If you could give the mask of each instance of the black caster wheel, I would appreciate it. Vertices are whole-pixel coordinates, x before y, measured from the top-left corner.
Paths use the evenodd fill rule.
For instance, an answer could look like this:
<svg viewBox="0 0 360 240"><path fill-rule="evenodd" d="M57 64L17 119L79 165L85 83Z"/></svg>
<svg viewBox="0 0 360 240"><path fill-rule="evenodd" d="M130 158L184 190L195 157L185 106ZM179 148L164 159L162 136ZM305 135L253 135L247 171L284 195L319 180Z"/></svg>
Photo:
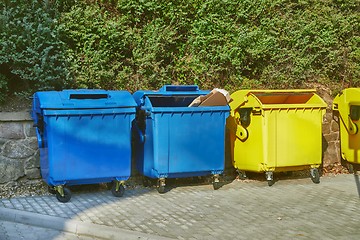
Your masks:
<svg viewBox="0 0 360 240"><path fill-rule="evenodd" d="M113 182L107 182L105 185L107 190L111 190L113 185Z"/></svg>
<svg viewBox="0 0 360 240"><path fill-rule="evenodd" d="M311 169L311 181L312 179L313 183L318 184L320 183L320 174L318 169Z"/></svg>
<svg viewBox="0 0 360 240"><path fill-rule="evenodd" d="M62 195L58 192L56 192L56 197L58 201L64 203L68 202L71 198L71 191L67 188L63 188L63 190L64 196L60 196Z"/></svg>
<svg viewBox="0 0 360 240"><path fill-rule="evenodd" d="M214 182L213 184L213 188L214 190L218 190L221 186L221 183L219 182Z"/></svg>
<svg viewBox="0 0 360 240"><path fill-rule="evenodd" d="M48 192L51 194L55 194L58 192L53 188L55 187L49 186L48 187Z"/></svg>
<svg viewBox="0 0 360 240"><path fill-rule="evenodd" d="M159 186L157 189L157 191L161 194L165 193L166 191L165 186Z"/></svg>
<svg viewBox="0 0 360 240"><path fill-rule="evenodd" d="M270 188L273 184L274 186L275 181L273 179L271 180L267 180L268 185Z"/></svg>
<svg viewBox="0 0 360 240"><path fill-rule="evenodd" d="M347 167L350 174L353 174L354 173L356 168L355 168L353 164L349 163L347 163Z"/></svg>
<svg viewBox="0 0 360 240"><path fill-rule="evenodd" d="M159 180L158 178L157 185L157 191L161 194L165 193L166 192L165 183L165 178L160 178Z"/></svg>
<svg viewBox="0 0 360 240"><path fill-rule="evenodd" d="M116 184L114 181L111 191L113 195L113 196L118 197L122 197L125 191L125 189L123 185L121 183L118 190L116 190Z"/></svg>
<svg viewBox="0 0 360 240"><path fill-rule="evenodd" d="M273 177L273 172L271 171L267 171L269 172L265 172L266 179L269 187L273 185L275 182L274 178Z"/></svg>
<svg viewBox="0 0 360 240"><path fill-rule="evenodd" d="M246 180L247 178L246 172L245 171L237 170L238 174L240 180Z"/></svg>
<svg viewBox="0 0 360 240"><path fill-rule="evenodd" d="M353 174L355 174L356 175L360 168L359 165L353 165Z"/></svg>

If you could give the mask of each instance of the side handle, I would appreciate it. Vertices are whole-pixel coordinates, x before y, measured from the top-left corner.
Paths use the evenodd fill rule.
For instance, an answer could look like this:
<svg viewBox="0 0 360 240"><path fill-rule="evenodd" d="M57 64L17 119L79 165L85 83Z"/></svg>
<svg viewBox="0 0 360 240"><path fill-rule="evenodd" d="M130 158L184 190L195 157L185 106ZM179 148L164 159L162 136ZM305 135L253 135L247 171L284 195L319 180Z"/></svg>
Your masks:
<svg viewBox="0 0 360 240"><path fill-rule="evenodd" d="M248 139L249 135L247 129L242 126L233 116L229 116L227 120L227 124L226 125L229 130L234 133L236 134L234 135L242 141L246 141Z"/></svg>
<svg viewBox="0 0 360 240"><path fill-rule="evenodd" d="M44 148L45 144L45 143L42 136L43 136L44 128L44 119L42 115L38 113L35 113L33 117L35 122L33 126L34 128L35 126L36 136L37 134L38 146L40 148Z"/></svg>
<svg viewBox="0 0 360 240"><path fill-rule="evenodd" d="M141 142L139 143L144 143L145 141L145 135L139 127L137 123L136 122L135 120L132 125L133 126L133 130L137 133L136 136L137 136L139 141Z"/></svg>
<svg viewBox="0 0 360 240"><path fill-rule="evenodd" d="M196 85L165 85L158 91L165 92L195 92L199 91L199 87Z"/></svg>
<svg viewBox="0 0 360 240"><path fill-rule="evenodd" d="M36 127L36 132L38 143L38 147L40 148L44 148L44 142L42 136L38 127Z"/></svg>
<svg viewBox="0 0 360 240"><path fill-rule="evenodd" d="M333 116L336 115L344 125L347 131L350 135L354 135L358 133L358 128L357 124L353 122L354 118L356 119L354 115L356 115L354 112L354 108L350 109L339 108L338 104L337 103L333 103Z"/></svg>
<svg viewBox="0 0 360 240"><path fill-rule="evenodd" d="M354 135L358 133L358 126L353 122L351 117L350 116L349 114L348 119L348 124L347 129L348 127L349 134Z"/></svg>

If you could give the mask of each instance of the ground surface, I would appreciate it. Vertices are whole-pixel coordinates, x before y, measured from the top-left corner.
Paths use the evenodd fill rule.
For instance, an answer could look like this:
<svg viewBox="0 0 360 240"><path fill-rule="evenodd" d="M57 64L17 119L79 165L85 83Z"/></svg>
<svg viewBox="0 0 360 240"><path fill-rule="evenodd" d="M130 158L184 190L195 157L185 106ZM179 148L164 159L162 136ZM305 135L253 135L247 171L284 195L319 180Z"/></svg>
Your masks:
<svg viewBox="0 0 360 240"><path fill-rule="evenodd" d="M7 198L20 197L42 195L49 195L48 187L42 180L38 179L39 180L26 180L15 182L11 182L7 184L0 185L0 198ZM335 163L322 169L322 176L331 176L341 174L349 174L348 170L339 163ZM283 179L291 179L306 178L309 176L309 172L307 170L303 171L299 171L290 173L276 173L274 178ZM107 189L110 187L105 184L97 184L91 185L74 186L75 191L86 192L98 191L103 189ZM188 184L209 183L212 181L210 177L198 179L199 178L193 178L177 179L175 184ZM133 188L138 187L142 185L142 180L140 176L135 177L131 177L129 181L126 183L128 188ZM226 175L221 178L226 181L231 181L238 177L237 176L235 170L228 170ZM264 174L257 173L255 174L250 174L250 181L264 181ZM174 180L170 180L170 183L174 182Z"/></svg>
<svg viewBox="0 0 360 240"><path fill-rule="evenodd" d="M223 186L218 190L214 191L211 184L204 183L192 184L169 182L169 191L164 194L159 194L155 187L144 187L138 186L127 190L122 198L114 198L109 191L104 189L88 192L74 190L72 200L65 204L58 202L54 196L48 195L21 197L0 200L0 214L2 209L14 209L40 216L50 216L63 219L68 222L77 221L94 224L98 226L106 226L119 230L123 229L137 233L142 233L177 239L330 239L360 239L359 227L360 219L360 184L358 175L344 174L334 175L330 174L321 178L321 184L314 184L308 177L290 178L279 176L272 187L268 187L266 181L260 180L247 180L243 181L235 179L224 182ZM112 239L122 239L120 235ZM49 239L58 239L56 235Z"/></svg>

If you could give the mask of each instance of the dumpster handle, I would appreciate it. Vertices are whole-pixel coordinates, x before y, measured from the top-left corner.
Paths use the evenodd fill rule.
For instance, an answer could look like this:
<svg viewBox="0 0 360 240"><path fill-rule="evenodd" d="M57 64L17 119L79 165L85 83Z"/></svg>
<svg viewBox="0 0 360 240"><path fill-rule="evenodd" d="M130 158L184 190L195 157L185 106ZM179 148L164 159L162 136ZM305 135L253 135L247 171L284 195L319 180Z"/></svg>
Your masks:
<svg viewBox="0 0 360 240"><path fill-rule="evenodd" d="M75 94L70 94L69 97L70 100L75 99L81 100L96 99L107 99L109 98L108 94L103 94L95 93L97 94L92 93L94 94L88 94L90 93L82 94L79 93Z"/></svg>
<svg viewBox="0 0 360 240"><path fill-rule="evenodd" d="M34 127L35 127L38 143L38 147L41 148L45 147L44 146L44 142L42 138L42 134L44 131L44 120L43 116L38 113L34 114L34 112L32 112L35 122L33 126Z"/></svg>
<svg viewBox="0 0 360 240"><path fill-rule="evenodd" d="M340 120L344 125L345 128L350 135L354 135L358 133L358 127L352 120L349 114L347 120L348 123L346 123L346 120L342 118L341 114L338 115L340 116L338 116Z"/></svg>
<svg viewBox="0 0 360 240"><path fill-rule="evenodd" d="M357 134L358 132L358 128L356 124L354 123L353 122L349 114L348 119L349 125L348 129L350 134L353 135Z"/></svg>
<svg viewBox="0 0 360 240"><path fill-rule="evenodd" d="M145 142L145 135L139 127L137 123L135 122L137 121L134 121L133 126L136 131L138 134L140 142L143 143Z"/></svg>
<svg viewBox="0 0 360 240"><path fill-rule="evenodd" d="M238 121L233 116L229 116L227 120L227 124L226 125L229 130L235 133L235 136L241 140L241 141L245 141L248 139L249 135L247 129L242 126L241 124L237 123Z"/></svg>
<svg viewBox="0 0 360 240"><path fill-rule="evenodd" d="M333 103L333 116L335 111L336 112L337 112L338 117L344 125L346 129L350 135L354 135L358 133L358 127L353 121L350 115L350 114L343 109L339 109L338 105L337 103ZM347 113L347 124L345 119L341 116L346 116Z"/></svg>
<svg viewBox="0 0 360 240"><path fill-rule="evenodd" d="M181 91L179 92L189 91L193 92L194 91L199 91L199 87L196 85L164 85L160 90L160 91L165 92L172 91L170 92L174 92Z"/></svg>
<svg viewBox="0 0 360 240"><path fill-rule="evenodd" d="M44 143L42 138L41 135L41 134L38 127L36 125L36 133L38 141L38 146L39 148L43 148L44 147Z"/></svg>
<svg viewBox="0 0 360 240"><path fill-rule="evenodd" d="M241 141L245 141L247 140L249 135L247 129L245 128L241 125L237 125L237 128L235 134Z"/></svg>

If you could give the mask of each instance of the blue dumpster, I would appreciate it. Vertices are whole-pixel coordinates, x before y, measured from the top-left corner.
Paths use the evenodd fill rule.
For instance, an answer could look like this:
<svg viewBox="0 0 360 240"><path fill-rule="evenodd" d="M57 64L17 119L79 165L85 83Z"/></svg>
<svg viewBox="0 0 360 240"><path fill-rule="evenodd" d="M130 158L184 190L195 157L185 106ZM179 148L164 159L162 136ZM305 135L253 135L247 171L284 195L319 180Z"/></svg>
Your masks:
<svg viewBox="0 0 360 240"><path fill-rule="evenodd" d="M131 125L136 113L136 104L130 93L126 91L82 90L66 90L62 91L56 91L38 92L34 94L32 110L32 117L35 123L36 131L40 153L40 168L42 177L56 195L59 202L68 202L72 196L70 190L64 186L110 182L114 182L112 192L115 196L122 196L124 192L123 182L129 178L131 169Z"/></svg>
<svg viewBox="0 0 360 240"><path fill-rule="evenodd" d="M191 102L199 96L206 95L210 91L201 91L196 85L182 86L165 85L158 91L136 91L133 96L138 105L136 121L134 121L133 128L137 137L135 142L136 146L135 158L138 171L146 177L154 179L158 179L158 191L161 193L165 192L165 178L171 178L192 177L197 176L214 175L214 189L220 188L218 176L224 171L224 155L225 129L226 119L229 114L229 106L210 106L188 107Z"/></svg>

